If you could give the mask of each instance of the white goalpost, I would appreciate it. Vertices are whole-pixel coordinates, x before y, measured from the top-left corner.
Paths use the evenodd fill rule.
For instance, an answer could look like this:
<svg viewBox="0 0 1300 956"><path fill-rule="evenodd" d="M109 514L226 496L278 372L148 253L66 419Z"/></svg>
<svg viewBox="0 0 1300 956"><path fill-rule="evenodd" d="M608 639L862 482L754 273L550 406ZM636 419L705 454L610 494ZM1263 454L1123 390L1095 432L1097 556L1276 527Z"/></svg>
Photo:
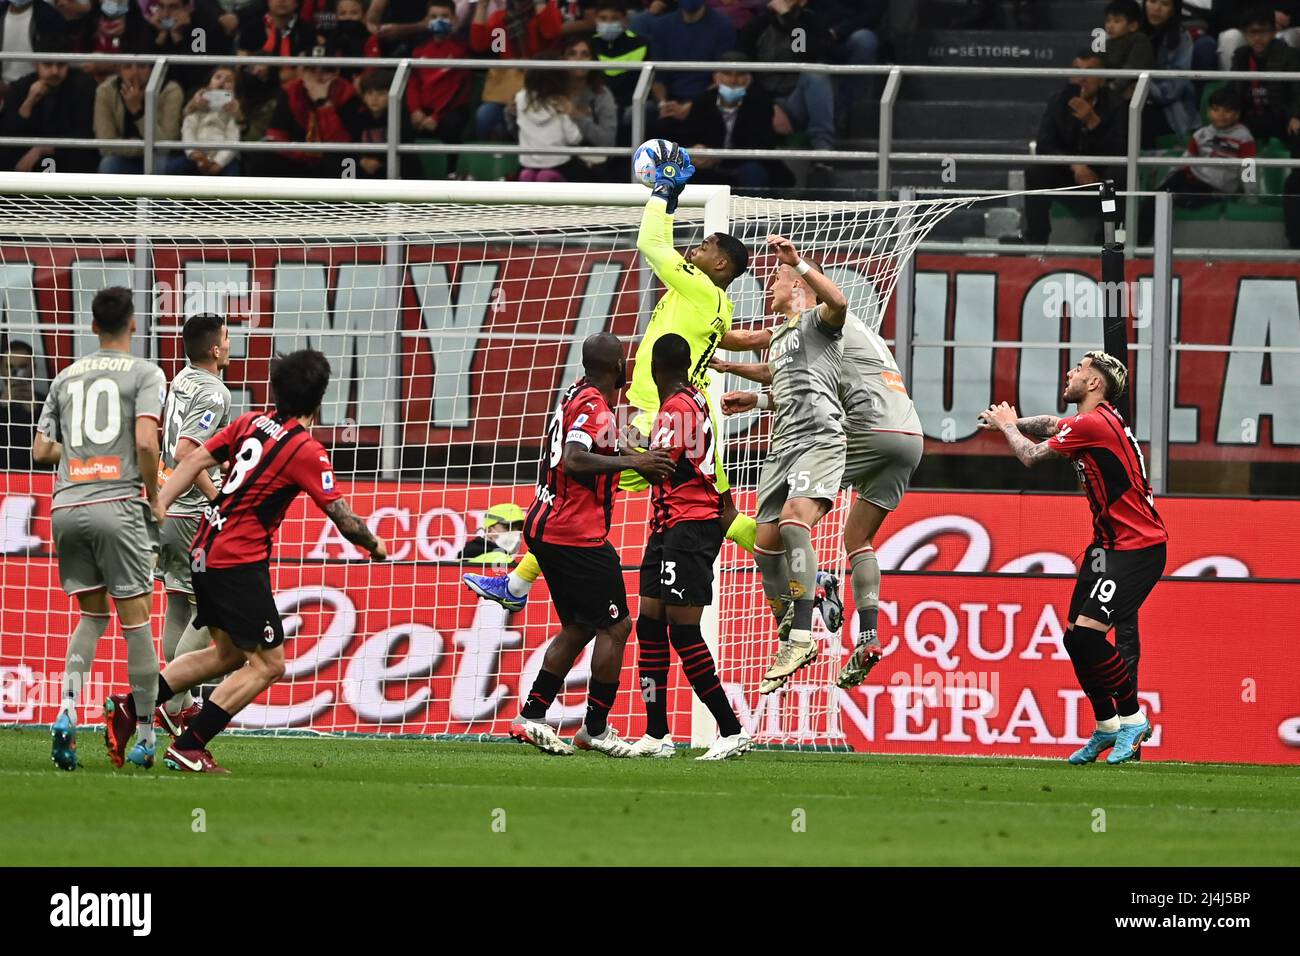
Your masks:
<svg viewBox="0 0 1300 956"><path fill-rule="evenodd" d="M580 341L600 329L618 333L631 355L662 288L635 251L645 187L598 184L249 179L4 173L0 175L0 356L5 414L0 479L0 724L50 724L57 706L66 643L78 614L60 587L49 525L51 472L30 462L31 430L50 380L73 359L95 349L88 306L97 289L120 284L136 292L135 352L160 364L169 381L185 363L179 335L186 317L209 310L228 316L233 358L226 375L236 414L269 404L269 364L274 355L309 346L327 354L334 372L316 433L330 451L345 495L387 542L392 561L370 565L303 497L292 507L273 552L272 575L288 639L286 680L242 713L236 726L270 732L392 734L478 739L503 737L557 627L543 580L522 612L510 615L462 587L460 553L496 505L530 505L548 416L580 370ZM735 198L726 187L689 186L676 215L676 246L683 249L715 231L734 233L751 251L751 271L731 286L737 329L770 325L763 287L775 261L764 252L767 233L787 235L846 291L852 311L871 327L890 332L889 304L900 269L931 228L970 196L895 203ZM823 748L843 745L834 677L853 643L851 599L844 586L848 621L838 635L817 624L823 654L779 693L760 698L757 683L774 647L774 630L750 556L725 541L703 629L734 707L760 744ZM770 431L765 416L743 416L724 423L724 456L740 510L754 513L753 491ZM649 510L645 493L618 499L610 538L620 553L633 612ZM125 684L125 650L116 621L104 638L82 700L82 720L95 723L103 696ZM668 708L675 738L706 746L715 727L674 664ZM612 720L622 733L639 733L643 719L632 639ZM588 658L585 652L547 718L570 734L582 717ZM814 536L821 567L841 571L840 533L849 495L843 494ZM712 377L711 398L749 384ZM153 627L160 636L164 597L159 584Z"/></svg>

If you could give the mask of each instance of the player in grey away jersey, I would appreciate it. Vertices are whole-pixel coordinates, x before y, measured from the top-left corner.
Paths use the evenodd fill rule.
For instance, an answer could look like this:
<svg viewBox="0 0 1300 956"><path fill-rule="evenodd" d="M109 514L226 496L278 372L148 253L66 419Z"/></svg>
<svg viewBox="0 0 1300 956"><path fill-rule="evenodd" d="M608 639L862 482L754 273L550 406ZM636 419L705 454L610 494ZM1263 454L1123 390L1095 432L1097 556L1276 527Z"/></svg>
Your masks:
<svg viewBox="0 0 1300 956"><path fill-rule="evenodd" d="M861 683L881 657L877 631L880 573L872 542L887 515L897 507L923 452L921 422L904 386L895 361L884 339L849 312L842 328L843 355L837 392L842 410L847 443L843 484L858 493L844 526L844 544L851 567L854 600L860 616L855 650L839 676L838 685L847 688ZM781 265L769 285L771 311L785 315L800 308L814 292L792 267ZM771 382L768 365L715 360L712 367L761 383ZM732 339L742 339L742 348L763 349L775 340L775 331L770 330L732 331ZM740 411L754 407L753 392L725 395L722 408Z"/></svg>
<svg viewBox="0 0 1300 956"><path fill-rule="evenodd" d="M845 437L837 392L843 355L842 331L848 303L834 282L801 259L792 242L780 236L768 236L768 245L780 263L769 283L769 292L787 321L768 332L769 358L761 377L773 385L770 397L735 391L722 397L722 411L729 415L759 407L775 409L771 447L761 474L758 493L758 535L754 558L760 570L764 592L778 622L784 617L787 597L792 600L792 623L761 683L760 691L767 694L781 687L793 673L816 658L818 651L811 629L818 565L812 542L812 528L834 504L840 489L845 463ZM795 282L810 290L816 301L796 299L788 290Z"/></svg>
<svg viewBox="0 0 1300 956"><path fill-rule="evenodd" d="M160 481L164 484L181 461L230 423L231 392L219 376L229 366L230 344L225 318L210 312L188 317L181 332L188 364L174 376L164 409ZM164 655L167 662L182 654L207 647L212 639L206 627L194 629L195 600L191 577L191 545L204 510L219 491L220 469L216 467L205 473L200 473L194 485L167 510L160 537L159 565L155 575L163 580L166 597L166 615L163 636ZM158 723L175 738L198 711L190 692L185 690L157 710Z"/></svg>
<svg viewBox="0 0 1300 956"><path fill-rule="evenodd" d="M73 362L54 378L39 421L31 455L40 464L59 464L52 499L52 530L62 587L79 602L81 616L68 644L60 710L53 729L52 758L64 770L76 769L76 701L93 665L96 647L109 622L109 597L113 598L127 645L129 678L138 713L149 715L139 722L137 745L125 755L131 734L115 727L109 712L105 736L110 760L119 768L125 760L148 769L154 762L154 734L151 721L157 685L158 667L150 621L153 576L158 534L153 505L157 499L158 427L167 385L161 369L129 353L135 327L131 290L114 286L98 292L92 302L93 330L99 337L99 351Z"/></svg>

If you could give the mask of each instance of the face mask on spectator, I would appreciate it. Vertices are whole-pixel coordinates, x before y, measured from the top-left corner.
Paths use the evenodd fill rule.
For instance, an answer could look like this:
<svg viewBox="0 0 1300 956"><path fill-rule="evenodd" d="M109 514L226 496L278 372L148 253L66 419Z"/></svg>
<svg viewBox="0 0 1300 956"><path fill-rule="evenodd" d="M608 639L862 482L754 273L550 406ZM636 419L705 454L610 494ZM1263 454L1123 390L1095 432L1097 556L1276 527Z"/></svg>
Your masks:
<svg viewBox="0 0 1300 956"><path fill-rule="evenodd" d="M11 0L11 6L21 9L29 6L32 0Z"/></svg>
<svg viewBox="0 0 1300 956"><path fill-rule="evenodd" d="M105 0L101 5L101 11L104 17L111 19L115 19L126 15L129 8L128 2L119 2L119 0Z"/></svg>
<svg viewBox="0 0 1300 956"><path fill-rule="evenodd" d="M679 8L686 13L694 13L704 6L705 0L679 0Z"/></svg>
<svg viewBox="0 0 1300 956"><path fill-rule="evenodd" d="M452 23L451 19L444 17L439 17L429 20L428 30L436 37L444 37L448 35L452 32Z"/></svg>
<svg viewBox="0 0 1300 956"><path fill-rule="evenodd" d="M600 22L596 24L596 34L602 39L609 41L613 41L619 38L625 32L621 23L615 22Z"/></svg>
<svg viewBox="0 0 1300 956"><path fill-rule="evenodd" d="M172 17L164 17L159 20L160 29L171 30L176 26L176 18Z"/></svg>
<svg viewBox="0 0 1300 956"><path fill-rule="evenodd" d="M735 105L741 102L744 98L747 91L747 87L737 87L724 84L719 84L718 89L718 97L725 103L731 105Z"/></svg>

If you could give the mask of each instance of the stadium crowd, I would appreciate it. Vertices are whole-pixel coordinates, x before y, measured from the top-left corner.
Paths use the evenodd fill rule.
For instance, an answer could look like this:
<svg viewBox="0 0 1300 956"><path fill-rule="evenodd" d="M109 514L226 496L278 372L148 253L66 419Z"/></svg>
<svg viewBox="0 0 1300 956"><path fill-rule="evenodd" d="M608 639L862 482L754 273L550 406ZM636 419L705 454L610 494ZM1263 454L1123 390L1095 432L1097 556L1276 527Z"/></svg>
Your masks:
<svg viewBox="0 0 1300 956"><path fill-rule="evenodd" d="M403 156L402 178L515 178L540 181L613 181L625 178L625 163L572 154L572 148L630 146L636 62L717 61L717 71L658 71L647 107L646 131L690 146L720 148L798 147L825 150L874 133L859 120L869 81L817 73L755 73L746 67L755 62L879 63L920 61L916 31L950 24L926 23L922 0L223 0L0 0L0 50L27 56L4 61L0 79L0 134L32 142L0 149L0 169L135 173L143 171L141 150L120 141L142 140L148 65L70 65L41 59L43 52L352 57L477 58L492 62L485 70L414 67L401 104L389 103L390 70L173 64L158 94L155 136L186 147L158 155L155 170L169 174L384 178L389 172L382 152L244 151L216 144L244 141L377 144L385 141L390 109L399 109L402 142L501 142L526 148L518 158L482 154ZM1035 143L1039 154L1117 155L1125 152L1131 82L1090 80L1085 72L1096 67L1300 72L1300 2L1250 4L1215 0L1112 0L1092 36L1079 38L1078 77L1047 104ZM1226 86L1173 79L1154 81L1142 129L1144 150L1183 148L1189 156L1300 155L1300 83L1237 82ZM796 176L780 159L729 161L700 157L697 181L758 190L792 186ZM1250 182L1190 163L1151 186L1176 191L1183 206L1250 189ZM1035 3L1022 0L1006 10L986 0L969 0L963 28L1034 25ZM1118 172L1100 165L1032 166L1026 173L1029 188L1090 182ZM604 70L518 70L509 64L518 57L606 62ZM1046 200L1027 203L1025 239L1047 242L1051 221ZM1285 204L1287 237L1300 248L1300 199ZM96 150L49 143L58 136L119 141ZM805 182L822 185L835 182L831 164L813 163ZM1300 173L1292 172L1280 191L1300 194Z"/></svg>

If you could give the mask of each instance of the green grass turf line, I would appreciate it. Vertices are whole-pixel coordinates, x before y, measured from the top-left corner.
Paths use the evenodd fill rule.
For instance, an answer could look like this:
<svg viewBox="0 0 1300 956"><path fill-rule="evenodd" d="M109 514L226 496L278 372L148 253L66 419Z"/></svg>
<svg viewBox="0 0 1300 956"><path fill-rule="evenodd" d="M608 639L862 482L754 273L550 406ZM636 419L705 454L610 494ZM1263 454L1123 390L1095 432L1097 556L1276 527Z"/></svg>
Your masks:
<svg viewBox="0 0 1300 956"><path fill-rule="evenodd" d="M1291 865L1300 855L1300 810L1295 806L1295 767L1153 763L1116 767L1005 759L760 752L729 763L697 763L685 753L663 761L615 761L592 754L553 759L524 746L298 737L291 742L243 735L220 739L213 750L234 775L222 777L110 768L100 736L83 730L78 739L82 768L71 774L52 768L45 731L0 732L0 861L9 865L305 865L721 864L964 865Z"/></svg>

